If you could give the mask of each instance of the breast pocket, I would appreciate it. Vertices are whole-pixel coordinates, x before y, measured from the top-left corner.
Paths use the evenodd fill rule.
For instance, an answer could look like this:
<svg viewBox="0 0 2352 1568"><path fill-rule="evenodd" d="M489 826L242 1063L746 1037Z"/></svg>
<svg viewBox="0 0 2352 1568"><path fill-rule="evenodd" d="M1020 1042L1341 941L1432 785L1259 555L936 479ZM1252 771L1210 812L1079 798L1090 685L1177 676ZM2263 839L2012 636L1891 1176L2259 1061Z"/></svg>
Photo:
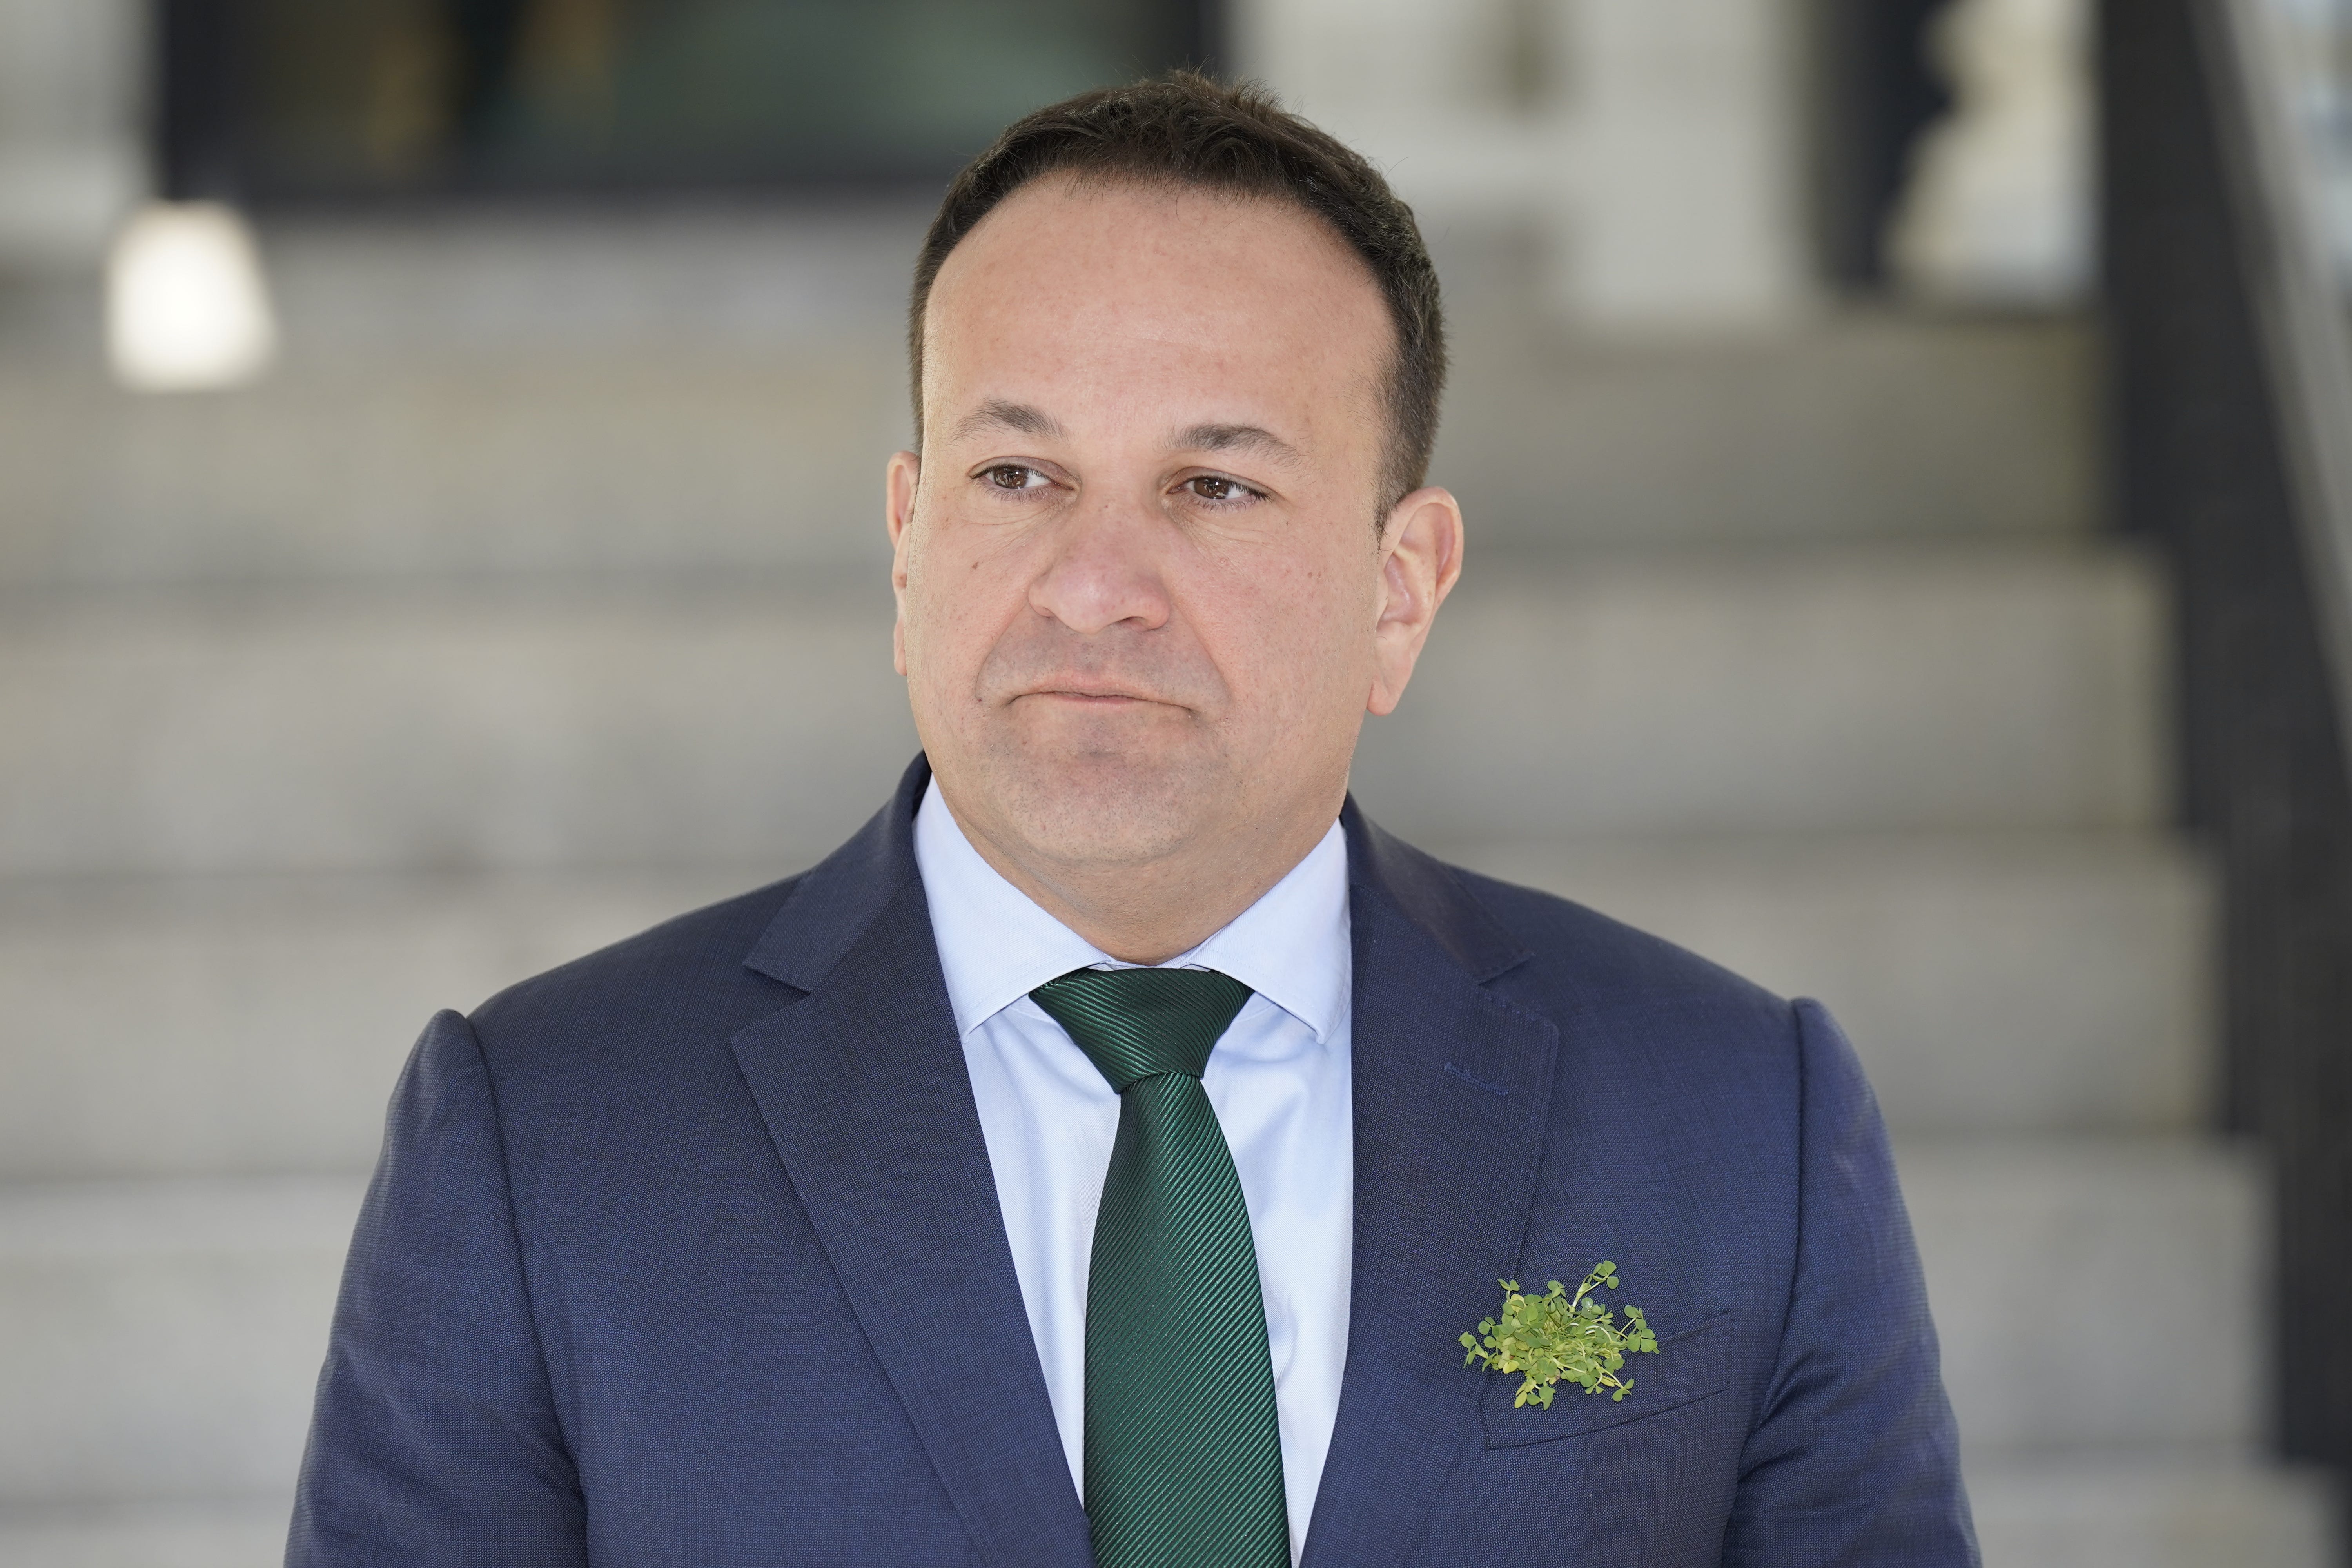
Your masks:
<svg viewBox="0 0 2352 1568"><path fill-rule="evenodd" d="M1627 1424L1686 1405L1722 1392L1731 1382L1736 1338L1732 1313L1725 1311L1661 1342L1657 1353L1631 1357L1622 1373L1633 1384L1621 1401L1567 1383L1558 1385L1551 1407L1513 1405L1523 1379L1519 1374L1490 1373L1482 1408L1489 1449L1546 1442Z"/></svg>

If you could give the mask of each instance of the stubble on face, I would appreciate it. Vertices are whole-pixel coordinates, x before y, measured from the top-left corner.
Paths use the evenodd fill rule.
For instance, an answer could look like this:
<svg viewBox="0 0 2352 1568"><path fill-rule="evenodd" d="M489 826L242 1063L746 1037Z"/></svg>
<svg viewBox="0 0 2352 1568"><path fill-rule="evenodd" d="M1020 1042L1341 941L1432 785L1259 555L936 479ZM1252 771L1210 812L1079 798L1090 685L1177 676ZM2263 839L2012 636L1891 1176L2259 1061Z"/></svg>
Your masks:
<svg viewBox="0 0 2352 1568"><path fill-rule="evenodd" d="M989 652L975 684L978 782L994 814L1022 825L1023 837L1059 860L1106 865L1149 863L1176 852L1200 832L1215 802L1234 800L1248 790L1222 729L1233 695L1215 666L1179 623L1142 631L1121 624L1084 637L1048 616L1017 616Z"/></svg>
<svg viewBox="0 0 2352 1568"><path fill-rule="evenodd" d="M974 846L1026 890L1110 876L1115 886L1181 883L1191 860L1207 882L1256 879L1228 919L1311 847L1338 810L1373 675L1372 629L1382 600L1374 510L1386 436L1380 395L1392 331L1371 275L1318 220L1293 207L1245 198L1045 181L1014 195L960 245L939 277L926 326L926 454L903 460L898 569L903 668L936 780ZM992 487L992 465L1030 466L1036 497ZM1194 492L1231 482L1255 498L1213 503Z"/></svg>

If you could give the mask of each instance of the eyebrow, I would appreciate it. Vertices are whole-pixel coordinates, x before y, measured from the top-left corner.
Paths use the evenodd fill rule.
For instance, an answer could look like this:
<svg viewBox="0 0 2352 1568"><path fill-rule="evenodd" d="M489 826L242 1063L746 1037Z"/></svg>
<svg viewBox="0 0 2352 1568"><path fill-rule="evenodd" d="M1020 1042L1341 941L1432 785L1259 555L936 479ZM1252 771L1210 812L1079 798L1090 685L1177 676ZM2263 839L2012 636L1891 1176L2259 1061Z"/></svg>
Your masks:
<svg viewBox="0 0 2352 1568"><path fill-rule="evenodd" d="M1263 427L1243 424L1202 423L1178 431L1169 439L1171 451L1250 452L1288 466L1296 466L1304 460L1296 447ZM1066 434L1057 421L1036 406L991 398L954 426L950 439L961 440L990 431L1005 431L1058 439Z"/></svg>
<svg viewBox="0 0 2352 1568"><path fill-rule="evenodd" d="M1287 466L1296 466L1303 460L1299 452L1288 443L1262 427L1248 425L1202 424L1179 431L1170 443L1174 449L1213 452L1251 452Z"/></svg>
<svg viewBox="0 0 2352 1568"><path fill-rule="evenodd" d="M1061 437L1065 432L1055 420L1036 407L992 398L982 403L980 407L959 422L950 433L950 440L960 440L993 429L1048 437Z"/></svg>

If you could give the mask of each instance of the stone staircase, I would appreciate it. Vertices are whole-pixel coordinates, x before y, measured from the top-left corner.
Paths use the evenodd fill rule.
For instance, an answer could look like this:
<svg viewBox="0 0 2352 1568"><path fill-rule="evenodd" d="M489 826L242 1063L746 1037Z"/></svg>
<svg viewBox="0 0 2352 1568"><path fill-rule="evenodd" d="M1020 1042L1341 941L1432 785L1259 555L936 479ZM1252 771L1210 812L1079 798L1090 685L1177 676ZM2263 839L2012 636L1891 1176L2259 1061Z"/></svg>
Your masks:
<svg viewBox="0 0 2352 1568"><path fill-rule="evenodd" d="M919 214L845 211L289 230L270 242L289 362L247 393L142 401L110 390L71 333L0 332L0 1568L247 1568L276 1558L335 1279L394 1074L425 1017L682 909L803 865L874 809L914 744L888 656L877 475L903 427L895 311ZM1778 339L1608 346L1528 330L1510 245L1449 245L1461 365L1438 472L1470 506L1472 564L1404 710L1370 731L1357 791L1388 826L1482 868L1563 891L1840 1012L1886 1103L1928 1266L1988 1563L2320 1565L2335 1548L2325 1493L2262 1460L2265 1204L2259 1160L2211 1137L2208 873L2167 826L2166 640L2158 564L2096 533L2092 345L2075 326L1841 317Z"/></svg>

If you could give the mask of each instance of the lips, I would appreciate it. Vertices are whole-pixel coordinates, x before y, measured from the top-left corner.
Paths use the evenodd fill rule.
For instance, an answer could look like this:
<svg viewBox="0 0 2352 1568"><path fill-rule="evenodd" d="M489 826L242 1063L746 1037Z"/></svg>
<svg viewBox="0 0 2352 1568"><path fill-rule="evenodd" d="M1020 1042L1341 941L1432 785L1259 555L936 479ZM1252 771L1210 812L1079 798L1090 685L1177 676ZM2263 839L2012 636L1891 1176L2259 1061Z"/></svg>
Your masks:
<svg viewBox="0 0 2352 1568"><path fill-rule="evenodd" d="M1113 705L1129 703L1147 703L1158 705L1179 706L1163 699L1135 692L1090 690L1070 688L1048 687L1022 693L1021 697L1042 697L1089 704Z"/></svg>
<svg viewBox="0 0 2352 1568"><path fill-rule="evenodd" d="M1225 698L1224 687L1213 664L1188 636L1165 630L1146 635L1113 631L1079 637L1044 616L1018 618L989 652L977 674L973 691L984 706L1003 710L1028 698L1049 699L1076 711L1091 708L1109 714L1125 706L1148 705L1202 714L1219 710Z"/></svg>

